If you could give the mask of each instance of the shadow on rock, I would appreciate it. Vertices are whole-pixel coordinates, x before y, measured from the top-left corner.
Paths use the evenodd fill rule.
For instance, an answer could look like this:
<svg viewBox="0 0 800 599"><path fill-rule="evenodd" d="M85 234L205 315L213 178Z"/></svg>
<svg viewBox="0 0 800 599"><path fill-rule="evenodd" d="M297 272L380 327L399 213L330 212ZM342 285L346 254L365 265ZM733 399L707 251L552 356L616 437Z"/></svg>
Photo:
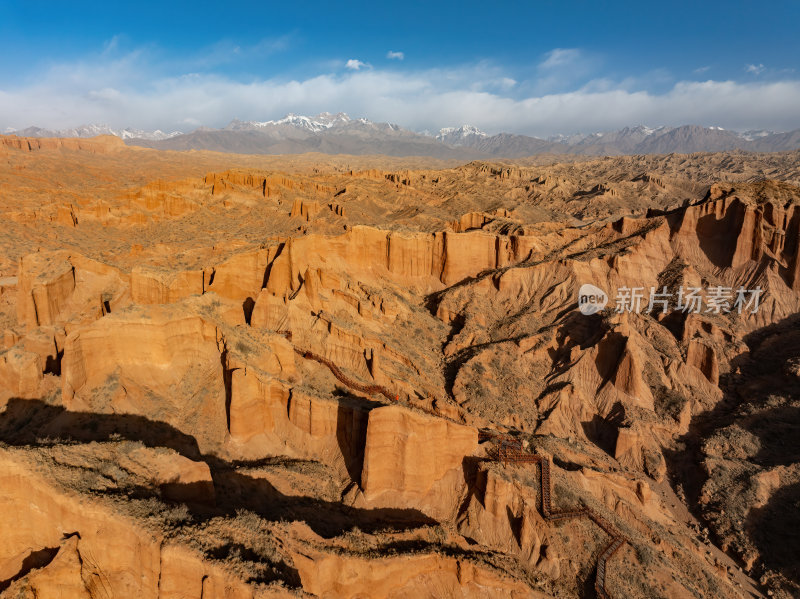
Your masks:
<svg viewBox="0 0 800 599"><path fill-rule="evenodd" d="M11 399L0 417L0 441L8 445L30 447L97 442L110 442L122 440L137 441L151 448L168 448L191 460L208 463L213 481L214 500L202 502L202 489L195 483L169 485L169 493L163 493L161 489L136 487L122 492L134 498L157 497L164 499L192 498L193 502L189 503L193 516L199 519L208 519L217 516L235 516L238 510L249 510L270 521L303 521L320 536L331 538L357 527L366 532L385 530L407 530L437 523L420 511L413 509L362 509L311 497L284 495L265 479L238 472L243 463L227 461L218 456L201 453L194 438L163 422L153 421L138 415L72 412L34 400ZM274 459L246 462L249 467L272 463Z"/></svg>

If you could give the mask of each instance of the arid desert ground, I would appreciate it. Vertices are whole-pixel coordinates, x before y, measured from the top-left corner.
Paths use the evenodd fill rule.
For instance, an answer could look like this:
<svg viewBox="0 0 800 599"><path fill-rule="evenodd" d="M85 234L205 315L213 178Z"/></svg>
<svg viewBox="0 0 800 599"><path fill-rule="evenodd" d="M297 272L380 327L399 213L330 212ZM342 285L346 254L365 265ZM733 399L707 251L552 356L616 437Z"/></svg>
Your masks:
<svg viewBox="0 0 800 599"><path fill-rule="evenodd" d="M39 139L4 136L0 146L0 598L344 598L792 598L800 591L800 152L674 154L606 158L550 156L495 162L309 154L257 156L131 148L117 138ZM588 284L606 293L608 302L587 312L580 292Z"/></svg>

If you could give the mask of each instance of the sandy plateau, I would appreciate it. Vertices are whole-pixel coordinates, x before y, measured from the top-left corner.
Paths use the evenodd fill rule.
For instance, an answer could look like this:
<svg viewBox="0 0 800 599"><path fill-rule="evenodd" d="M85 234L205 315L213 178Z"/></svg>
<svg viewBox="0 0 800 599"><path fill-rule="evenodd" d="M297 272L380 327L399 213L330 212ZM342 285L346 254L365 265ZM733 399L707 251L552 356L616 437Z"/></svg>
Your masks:
<svg viewBox="0 0 800 599"><path fill-rule="evenodd" d="M0 598L181 599L311 597L377 599L458 598L728 598L800 595L800 153L723 153L590 159L543 157L514 164L348 156L248 156L129 148L116 139L0 139ZM762 288L759 311L685 313L673 303L658 313L616 312L614 303L588 317L578 310L578 289L587 282L609 292L628 287L661 288Z"/></svg>

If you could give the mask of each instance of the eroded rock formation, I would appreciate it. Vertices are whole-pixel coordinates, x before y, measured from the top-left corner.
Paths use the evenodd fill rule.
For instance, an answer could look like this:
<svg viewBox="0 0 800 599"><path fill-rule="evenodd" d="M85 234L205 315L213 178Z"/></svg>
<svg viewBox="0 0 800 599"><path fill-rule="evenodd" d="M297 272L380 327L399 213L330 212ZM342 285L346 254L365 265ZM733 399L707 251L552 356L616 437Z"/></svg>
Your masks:
<svg viewBox="0 0 800 599"><path fill-rule="evenodd" d="M36 142L6 137L1 148L9 164L53 169L78 157L123 170L141 164L149 176L117 187L70 172L51 199L0 196L15 243L4 243L0 260L0 478L0 594L4 597L107 597L584 597L593 588L614 597L743 597L797 592L796 562L771 550L771 541L792 543L772 521L784 518L798 483L798 456L785 448L797 428L792 394L800 360L795 337L800 243L796 157L752 157L771 165L779 181L742 182L741 173L756 172L746 157L631 157L546 167L473 164L436 170L343 161L278 169L275 162L218 164L205 155L188 175L183 157L117 147L102 140ZM578 310L579 290L586 283L606 291L607 306L591 315ZM735 305L738 290L760 290L758 307ZM678 304L680 289L699 289L697 310ZM2 181L27 186L26 169L5 170ZM723 309L714 309L713 288L731 292ZM710 178L724 166L733 181L718 184Z"/></svg>

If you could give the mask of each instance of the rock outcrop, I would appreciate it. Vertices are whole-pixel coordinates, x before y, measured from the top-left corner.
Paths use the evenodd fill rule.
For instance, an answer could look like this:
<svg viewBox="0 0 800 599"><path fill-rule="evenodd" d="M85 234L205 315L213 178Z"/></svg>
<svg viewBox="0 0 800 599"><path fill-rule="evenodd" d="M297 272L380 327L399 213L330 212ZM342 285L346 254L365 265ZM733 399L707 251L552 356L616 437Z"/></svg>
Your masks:
<svg viewBox="0 0 800 599"><path fill-rule="evenodd" d="M112 267L79 255L60 251L48 253L43 252L26 256L19 263L19 296L17 306L17 317L20 323L30 328L38 326L91 321L130 303L129 277Z"/></svg>
<svg viewBox="0 0 800 599"><path fill-rule="evenodd" d="M7 573L19 568L12 576L12 589L24 597L46 596L57 589L62 597L85 599L106 596L124 596L160 599L167 597L201 598L209 595L242 598L287 596L282 592L256 590L234 574L205 561L200 553L185 545L169 543L164 533L146 530L130 516L121 518L106 506L91 504L72 494L56 490L5 450L2 456L2 512L0 528L4 541L0 559ZM42 555L39 569L29 569L38 563L28 556ZM32 518L28 507L32 503L37 506L37 517Z"/></svg>
<svg viewBox="0 0 800 599"><path fill-rule="evenodd" d="M793 448L798 356L800 209L796 155L637 156L546 166L476 163L434 170L421 160L347 156L320 165L318 157L272 158L153 152L94 141L37 141L3 138L0 209L7 230L0 247L0 595L18 597L299 597L583 597L594 587L600 597L726 597L798 594L790 526L799 470ZM759 290L759 306L735 304L740 290ZM594 286L595 311L577 296L586 284ZM783 180L743 184L761 171ZM695 307L684 305L686 289L698 290Z"/></svg>
<svg viewBox="0 0 800 599"><path fill-rule="evenodd" d="M439 517L455 510L464 491L464 461L477 449L477 431L473 428L415 413L399 407L389 406L371 410L367 426L361 486L367 505L383 507L403 507L414 505Z"/></svg>
<svg viewBox="0 0 800 599"><path fill-rule="evenodd" d="M112 314L72 333L66 339L62 362L63 402L70 410L136 414L166 422L197 437L201 444L223 442L226 421L224 363L218 342L217 327L198 316L182 315L169 308L152 307L146 310L139 308Z"/></svg>

